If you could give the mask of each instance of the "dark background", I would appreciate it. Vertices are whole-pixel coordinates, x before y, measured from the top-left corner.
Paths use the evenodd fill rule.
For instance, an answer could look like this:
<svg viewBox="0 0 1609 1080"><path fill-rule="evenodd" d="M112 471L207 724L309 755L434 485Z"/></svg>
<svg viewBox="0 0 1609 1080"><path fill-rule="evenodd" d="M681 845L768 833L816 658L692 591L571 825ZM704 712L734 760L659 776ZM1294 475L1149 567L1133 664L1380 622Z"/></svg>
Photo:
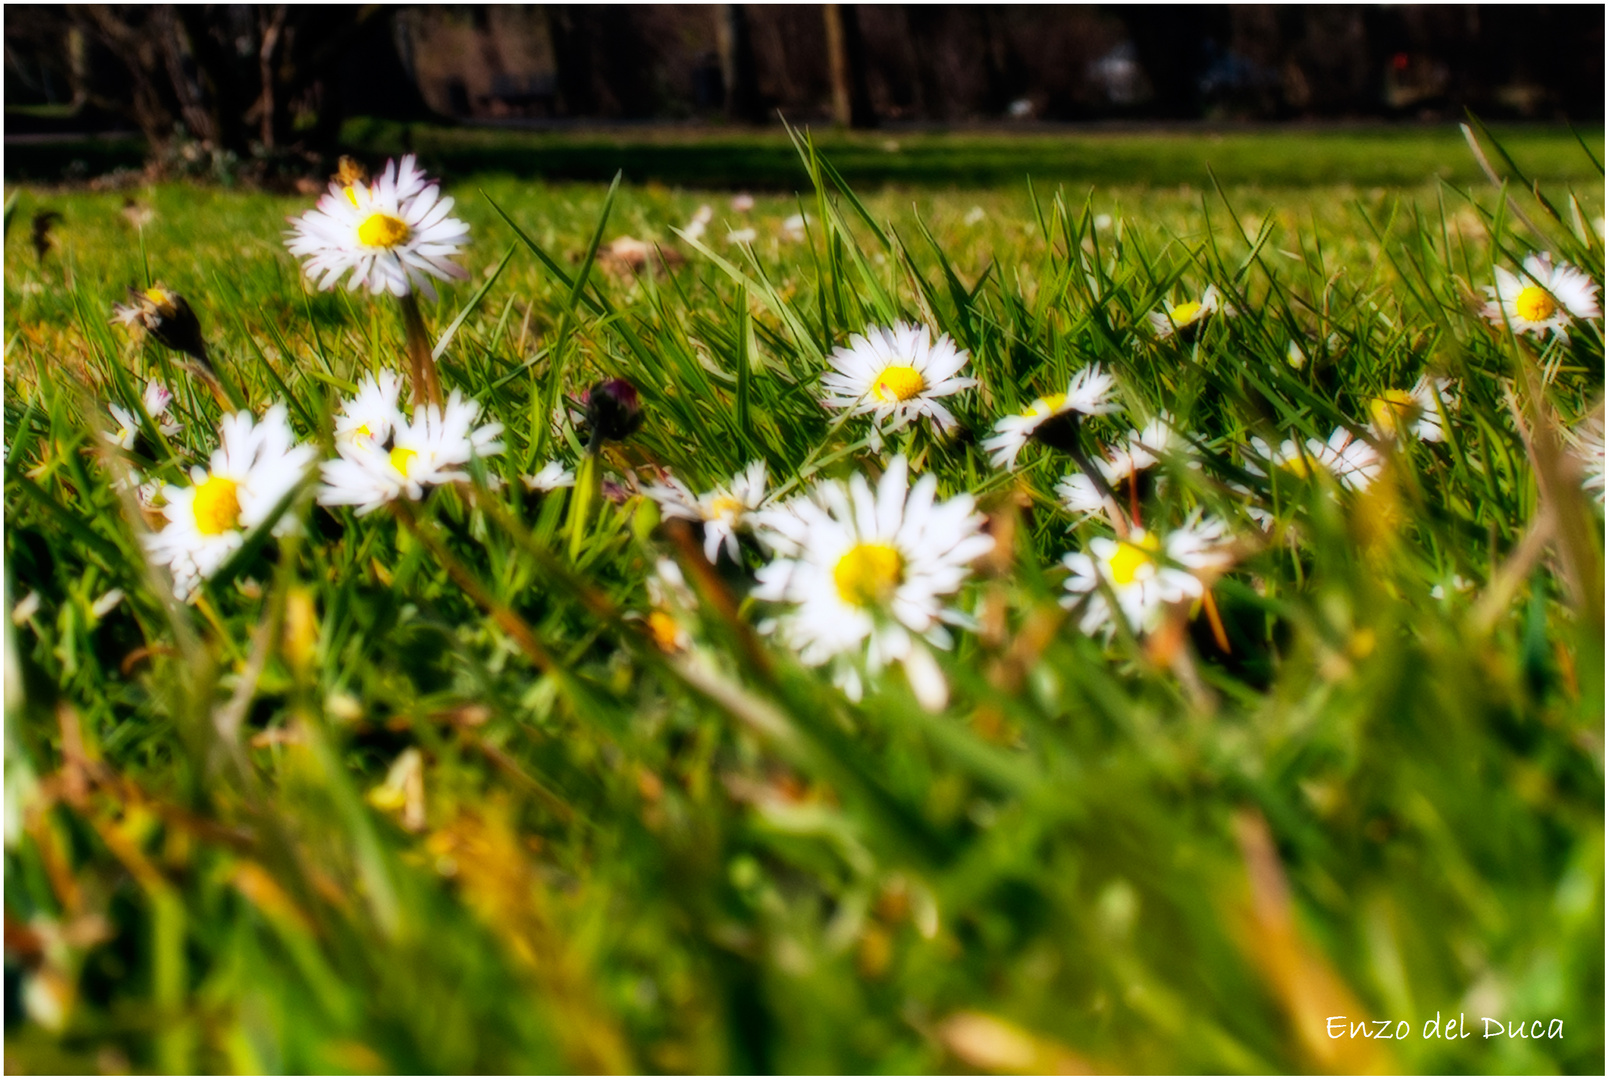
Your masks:
<svg viewBox="0 0 1609 1080"><path fill-rule="evenodd" d="M1077 6L758 5L628 6L11 5L5 9L6 136L13 152L72 133L132 132L153 163L224 154L271 172L323 168L350 118L561 128L617 122L687 122L744 125L832 121L847 127L992 126L1006 128L1068 122L1434 121L1474 112L1486 120L1602 120L1604 7L1535 5Z"/></svg>

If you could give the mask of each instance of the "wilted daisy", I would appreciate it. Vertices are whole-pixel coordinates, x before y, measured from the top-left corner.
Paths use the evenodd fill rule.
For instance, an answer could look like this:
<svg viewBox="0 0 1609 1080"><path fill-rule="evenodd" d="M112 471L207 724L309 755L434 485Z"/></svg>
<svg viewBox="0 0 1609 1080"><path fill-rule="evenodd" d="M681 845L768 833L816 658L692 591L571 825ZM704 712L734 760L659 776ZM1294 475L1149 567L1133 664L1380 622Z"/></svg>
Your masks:
<svg viewBox="0 0 1609 1080"><path fill-rule="evenodd" d="M161 382L153 378L149 380L142 395L142 401L145 411L164 436L175 436L181 429L181 425L167 415L172 402L172 394ZM104 438L109 442L125 450L133 450L138 435L139 419L132 412L112 402L108 407L117 427L112 431L102 433Z"/></svg>
<svg viewBox="0 0 1609 1080"><path fill-rule="evenodd" d="M315 456L313 448L296 445L284 405L274 405L258 423L245 411L224 418L220 428L220 444L211 457L208 468L193 467L191 487L166 486L163 513L168 522L161 532L144 538L152 559L172 571L175 596L184 600L193 594L200 581L213 575L243 543L247 532L265 523L283 498L304 478ZM277 533L294 526L295 519L285 518L274 527Z"/></svg>
<svg viewBox="0 0 1609 1080"><path fill-rule="evenodd" d="M1368 441L1355 437L1346 428L1337 428L1327 442L1310 437L1303 446L1292 439L1284 440L1277 450L1255 435L1250 441L1250 452L1245 461L1247 471L1259 476L1268 476L1271 468L1279 468L1299 478L1311 477L1315 468L1325 469L1343 486L1353 490L1365 489L1377 476L1382 466L1380 454Z"/></svg>
<svg viewBox="0 0 1609 1080"><path fill-rule="evenodd" d="M1586 272L1568 264L1553 265L1550 253L1529 255L1523 262L1521 274L1517 275L1501 267L1495 267L1496 285L1485 287L1490 300L1483 308L1484 316L1496 326L1506 325L1517 333L1529 333L1541 339L1550 333L1567 340L1567 329L1571 319L1591 319L1603 317L1598 300L1598 286Z"/></svg>
<svg viewBox="0 0 1609 1080"><path fill-rule="evenodd" d="M1166 412L1149 422L1142 431L1132 431L1122 446L1094 463L1111 489L1116 490L1126 484L1138 484L1141 475L1165 458L1184 454L1186 443L1172 427L1172 419ZM1080 472L1071 474L1058 483L1056 490L1068 510L1077 515L1100 514L1105 508L1105 498L1087 475ZM1189 467L1199 468L1199 463L1188 458Z"/></svg>
<svg viewBox="0 0 1609 1080"><path fill-rule="evenodd" d="M398 418L389 450L374 440L360 439L337 444L338 458L320 464L324 483L317 498L322 505L354 505L360 516L405 495L413 501L422 498L425 488L470 478L461 468L473 458L501 453L503 445L498 439L504 426L497 422L476 426L482 407L454 390L444 408L428 404L416 407L411 422Z"/></svg>
<svg viewBox="0 0 1609 1080"><path fill-rule="evenodd" d="M1116 411L1121 407L1110 398L1116 380L1097 364L1080 370L1072 378L1065 393L1057 393L1036 399L1021 414L1002 418L995 426L996 434L983 441L983 448L991 453L991 463L998 469L1013 466L1021 451L1044 425L1058 418L1079 415L1101 415Z"/></svg>
<svg viewBox="0 0 1609 1080"><path fill-rule="evenodd" d="M1162 311L1150 313L1146 316L1155 335L1162 340L1168 338L1177 332L1183 333L1220 310L1227 315L1235 314L1233 307L1223 302L1215 285L1207 285L1200 300L1187 300L1167 307Z"/></svg>
<svg viewBox="0 0 1609 1080"><path fill-rule="evenodd" d="M775 630L810 666L835 662L835 679L852 699L859 699L862 684L856 662L866 644L865 665L873 674L892 661L910 662L921 646L912 635L944 649L952 642L945 625L964 622L962 613L944 606L943 598L956 592L968 577L970 563L993 548L994 539L986 533L970 493L935 504L936 477L927 473L908 489L906 460L898 455L873 490L863 475L819 484L810 496L760 514L761 538L780 555L758 573L754 597L792 606L762 629ZM936 697L930 680L938 673L924 651L912 684L926 700Z"/></svg>
<svg viewBox="0 0 1609 1080"><path fill-rule="evenodd" d="M334 181L313 210L293 220L286 244L291 253L304 258L303 270L322 289L330 288L350 270L349 290L365 286L373 293L389 292L400 297L417 290L434 300L436 294L429 278L464 280L469 273L451 260L468 240L469 228L464 222L448 216L455 200L440 195L439 188L416 167L414 155L406 155L399 164L391 161L371 183Z"/></svg>
<svg viewBox="0 0 1609 1080"><path fill-rule="evenodd" d="M1438 397L1450 413L1457 406L1457 396L1451 393L1452 379L1423 375L1411 391L1388 390L1370 402L1369 407L1373 429L1380 440L1393 439L1403 432L1428 442L1441 442L1444 436Z"/></svg>
<svg viewBox="0 0 1609 1080"><path fill-rule="evenodd" d="M1087 552L1068 553L1062 561L1072 573L1065 583L1069 595L1063 598L1063 606L1085 605L1079 628L1086 634L1100 632L1109 638L1115 630L1114 616L1102 583L1110 589L1130 629L1136 633L1154 630L1167 606L1202 596L1205 588L1200 575L1222 569L1230 562L1225 543L1226 529L1220 520L1200 517L1199 510L1181 527L1162 538L1138 527L1121 539L1101 537L1090 541Z"/></svg>
<svg viewBox="0 0 1609 1080"><path fill-rule="evenodd" d="M736 561L741 557L736 530L751 525L754 513L764 504L766 492L766 464L762 461L754 461L728 485L723 485L701 495L695 495L685 483L671 476L666 484L649 486L644 492L656 502L665 517L701 522L704 529L704 555L713 564L723 547L729 557Z"/></svg>
<svg viewBox="0 0 1609 1080"><path fill-rule="evenodd" d="M401 377L392 371L383 371L375 375L366 376L359 384L355 396L343 403L335 418L335 437L338 443L359 440L369 440L379 446L387 443L395 426L405 419L397 406L401 387Z"/></svg>
<svg viewBox="0 0 1609 1080"><path fill-rule="evenodd" d="M852 415L873 414L879 423L892 419L892 429L899 429L916 417L927 416L943 431L955 427L955 417L937 400L976 385L974 378L956 376L968 361L968 354L944 334L934 342L927 327L897 322L892 328L869 328L866 334L852 336L847 347L838 348L827 358L834 370L822 378L823 387L835 395L824 401L829 407L848 408Z"/></svg>

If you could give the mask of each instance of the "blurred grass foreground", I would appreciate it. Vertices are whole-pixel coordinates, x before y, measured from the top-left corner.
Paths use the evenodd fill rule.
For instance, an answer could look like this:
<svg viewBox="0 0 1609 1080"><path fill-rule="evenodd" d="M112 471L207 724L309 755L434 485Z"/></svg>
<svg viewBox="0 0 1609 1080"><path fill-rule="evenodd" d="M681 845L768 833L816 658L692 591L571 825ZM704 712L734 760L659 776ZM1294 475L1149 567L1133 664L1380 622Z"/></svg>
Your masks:
<svg viewBox="0 0 1609 1080"><path fill-rule="evenodd" d="M1231 1072L1600 1073L1604 1070L1603 140L1410 140L1357 175L1325 171L1303 135L1231 148L1231 169L1099 173L1097 190L957 162L946 190L862 192L834 166L872 149L788 143L793 195L516 179L508 158L416 140L425 166L450 169L451 219L380 209L383 183L344 172L321 204L355 223L320 240L378 283L393 252L462 220L436 253L467 277L378 291L319 288L284 241L316 199L175 183L95 191L16 186L7 191L5 265L5 1063L8 1072ZM834 405L856 336L900 322L963 351L953 386L901 353ZM422 460L447 453L427 399L452 395L481 409L456 471L408 486ZM360 383L388 371L404 377L384 438L358 420ZM372 508L331 497L342 462L368 469ZM253 504L255 470L274 453L289 480ZM176 583L180 541L199 555L228 550ZM745 182L683 163L669 182Z"/></svg>

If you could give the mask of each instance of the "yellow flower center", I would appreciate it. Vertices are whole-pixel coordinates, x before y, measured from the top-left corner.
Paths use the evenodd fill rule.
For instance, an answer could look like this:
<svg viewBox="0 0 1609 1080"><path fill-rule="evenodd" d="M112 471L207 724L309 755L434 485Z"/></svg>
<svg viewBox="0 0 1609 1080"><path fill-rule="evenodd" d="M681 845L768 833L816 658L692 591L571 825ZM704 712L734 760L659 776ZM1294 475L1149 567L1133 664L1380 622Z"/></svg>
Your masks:
<svg viewBox="0 0 1609 1080"><path fill-rule="evenodd" d="M389 460L395 469L406 478L412 461L418 456L417 451L402 447L395 447L390 451Z"/></svg>
<svg viewBox="0 0 1609 1080"><path fill-rule="evenodd" d="M1410 392L1402 390L1388 390L1379 397L1372 400L1370 406L1371 415L1377 428L1386 433L1395 433L1401 424L1409 423L1416 418L1421 408Z"/></svg>
<svg viewBox="0 0 1609 1080"><path fill-rule="evenodd" d="M648 616L647 625L655 644L664 652L671 653L677 651L677 643L681 628L674 617L663 611L655 610Z"/></svg>
<svg viewBox="0 0 1609 1080"><path fill-rule="evenodd" d="M1026 418L1037 418L1053 415L1062 409L1066 401L1066 395L1062 393L1055 393L1035 400L1022 414Z"/></svg>
<svg viewBox="0 0 1609 1080"><path fill-rule="evenodd" d="M1131 539L1120 542L1117 549L1108 560L1108 570L1114 583L1120 586L1131 585L1142 568L1153 563L1155 554L1160 550L1160 541L1147 533L1141 532Z"/></svg>
<svg viewBox="0 0 1609 1080"><path fill-rule="evenodd" d="M903 579L903 558L893 546L880 543L861 543L853 547L840 558L833 571L833 581L842 600L849 604L864 607L887 602Z"/></svg>
<svg viewBox="0 0 1609 1080"><path fill-rule="evenodd" d="M1556 301L1547 290L1537 285L1529 285L1520 292L1515 301L1515 309L1520 318L1534 322L1541 322L1551 317L1558 309Z"/></svg>
<svg viewBox="0 0 1609 1080"><path fill-rule="evenodd" d="M236 482L222 476L211 476L197 487L193 503L193 509L197 530L205 536L217 536L238 527L240 512Z"/></svg>
<svg viewBox="0 0 1609 1080"><path fill-rule="evenodd" d="M369 247L392 248L406 241L411 233L407 224L398 218L382 213L373 213L358 226L358 238L361 243Z"/></svg>
<svg viewBox="0 0 1609 1080"><path fill-rule="evenodd" d="M880 402L904 401L916 395L924 388L925 382L921 373L911 366L905 365L895 365L885 369L878 378L872 389L872 396Z"/></svg>
<svg viewBox="0 0 1609 1080"><path fill-rule="evenodd" d="M1303 454L1297 453L1282 463L1281 467L1298 478L1308 478L1312 472L1312 466L1309 459Z"/></svg>
<svg viewBox="0 0 1609 1080"><path fill-rule="evenodd" d="M1183 325L1195 319L1202 308L1201 302L1191 300L1182 303L1170 308L1169 316L1174 325Z"/></svg>
<svg viewBox="0 0 1609 1080"><path fill-rule="evenodd" d="M366 423L358 426L353 432L354 437L362 437L373 438L373 432Z"/></svg>
<svg viewBox="0 0 1609 1080"><path fill-rule="evenodd" d="M710 514L712 518L735 517L743 511L744 507L742 502L734 496L727 494L715 496L710 505Z"/></svg>

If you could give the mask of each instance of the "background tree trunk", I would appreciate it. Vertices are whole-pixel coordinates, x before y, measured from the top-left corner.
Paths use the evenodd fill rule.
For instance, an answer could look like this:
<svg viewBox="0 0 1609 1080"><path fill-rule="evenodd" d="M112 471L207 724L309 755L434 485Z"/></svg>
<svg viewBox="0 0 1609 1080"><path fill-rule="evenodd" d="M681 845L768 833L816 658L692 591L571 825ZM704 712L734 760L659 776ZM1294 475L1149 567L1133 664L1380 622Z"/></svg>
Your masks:
<svg viewBox="0 0 1609 1080"><path fill-rule="evenodd" d="M823 8L827 40L834 120L840 125L855 128L872 127L875 121L870 104L865 74L864 53L857 10L854 5L826 4Z"/></svg>
<svg viewBox="0 0 1609 1080"><path fill-rule="evenodd" d="M717 7L717 39L723 83L725 113L729 120L746 123L757 123L765 119L758 91L752 38L746 8L740 4L722 4Z"/></svg>
<svg viewBox="0 0 1609 1080"><path fill-rule="evenodd" d="M385 10L378 6L298 5L240 5L220 8L198 5L74 5L66 8L64 34L76 33L92 41L126 70L129 83L123 93L99 93L102 83L116 84L93 64L73 65L75 97L126 116L139 127L159 157L174 137L176 122L208 151L229 151L242 160L294 150L315 157L333 147L342 119L339 84L343 64L358 33Z"/></svg>

